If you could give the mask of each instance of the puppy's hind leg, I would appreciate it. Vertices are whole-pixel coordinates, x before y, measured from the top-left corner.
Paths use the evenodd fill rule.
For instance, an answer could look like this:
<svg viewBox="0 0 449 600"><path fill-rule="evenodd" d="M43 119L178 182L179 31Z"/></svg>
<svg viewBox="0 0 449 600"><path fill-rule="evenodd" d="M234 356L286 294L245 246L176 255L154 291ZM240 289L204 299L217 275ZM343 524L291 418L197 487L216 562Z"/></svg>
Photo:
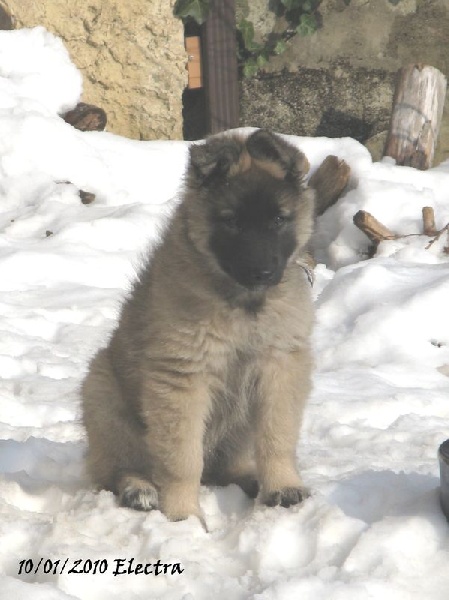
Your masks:
<svg viewBox="0 0 449 600"><path fill-rule="evenodd" d="M125 400L110 363L107 349L100 351L93 360L82 388L83 418L88 438L87 466L92 479L98 486L112 491L118 495L120 505L140 510L149 510L158 508L158 493L151 481L150 462L144 436L145 428Z"/></svg>

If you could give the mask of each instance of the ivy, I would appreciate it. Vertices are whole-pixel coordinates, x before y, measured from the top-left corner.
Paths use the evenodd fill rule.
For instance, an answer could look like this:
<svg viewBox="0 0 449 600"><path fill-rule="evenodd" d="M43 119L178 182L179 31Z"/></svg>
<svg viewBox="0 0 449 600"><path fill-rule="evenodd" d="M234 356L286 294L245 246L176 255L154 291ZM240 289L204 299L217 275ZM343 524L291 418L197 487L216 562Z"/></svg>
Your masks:
<svg viewBox="0 0 449 600"><path fill-rule="evenodd" d="M287 50L287 42L297 34L304 36L313 34L318 28L317 10L321 0L272 0L270 7L279 16L283 16L286 23L285 31L270 34L263 43L257 43L254 39L254 25L249 21L243 18L237 25L237 30L239 47L238 52L239 64L244 77L250 77L256 75L258 71L264 67L272 56L280 55Z"/></svg>
<svg viewBox="0 0 449 600"><path fill-rule="evenodd" d="M209 0L176 0L173 12L175 16L184 20L191 18L200 25L205 22L209 13Z"/></svg>
<svg viewBox="0 0 449 600"><path fill-rule="evenodd" d="M296 28L296 32L304 36L311 35L316 31L317 27L317 22L315 16L312 14L302 14L300 18L300 22Z"/></svg>
<svg viewBox="0 0 449 600"><path fill-rule="evenodd" d="M287 49L287 45L285 40L281 39L277 41L274 47L273 51L275 55L279 55L283 53Z"/></svg>
<svg viewBox="0 0 449 600"><path fill-rule="evenodd" d="M297 8L301 3L296 0L281 0L282 5L284 6L286 10L293 10Z"/></svg>
<svg viewBox="0 0 449 600"><path fill-rule="evenodd" d="M239 66L244 77L252 77L267 64L272 56L281 55L287 48L287 41L298 34L304 36L313 34L318 28L317 10L321 0L270 0L270 8L279 16L283 16L286 23L285 31L270 34L264 42L260 43L255 40L255 32L253 23L246 19L241 19L237 24L238 56ZM185 21L192 19L199 24L203 24L208 15L210 0L177 0L174 9L174 14Z"/></svg>
<svg viewBox="0 0 449 600"><path fill-rule="evenodd" d="M250 52L256 52L261 51L262 45L257 43L254 39L255 33L254 26L252 22L245 19L242 19L237 26L239 32L243 43L245 48Z"/></svg>
<svg viewBox="0 0 449 600"><path fill-rule="evenodd" d="M396 6L403 0L388 0L388 2L394 6ZM352 0L344 0L344 2L348 7L351 1Z"/></svg>

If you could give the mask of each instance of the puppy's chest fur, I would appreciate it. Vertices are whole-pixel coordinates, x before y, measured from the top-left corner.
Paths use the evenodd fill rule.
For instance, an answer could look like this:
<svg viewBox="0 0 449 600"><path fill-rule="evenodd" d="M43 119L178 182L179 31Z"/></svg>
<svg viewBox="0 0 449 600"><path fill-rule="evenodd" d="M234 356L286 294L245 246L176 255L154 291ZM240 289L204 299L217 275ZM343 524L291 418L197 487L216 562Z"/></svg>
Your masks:
<svg viewBox="0 0 449 600"><path fill-rule="evenodd" d="M234 315L227 315L227 319L217 316L204 325L205 345L204 363L207 369L206 375L210 388L210 405L204 439L204 450L206 457L222 439L229 438L231 432L244 428L251 418L251 410L254 404L260 368L260 350L260 338L256 316L241 318L240 310L233 311Z"/></svg>
<svg viewBox="0 0 449 600"><path fill-rule="evenodd" d="M270 360L271 353L290 351L297 349L307 343L307 332L302 330L302 321L299 307L280 301L272 303L268 300L259 312L250 315L245 308L237 308L216 314L200 327L200 335L204 336L203 348L204 354L205 376L209 378L211 394L211 402L209 418L206 424L205 447L212 447L221 439L229 435L230 431L244 428L252 419L252 410L257 399L258 382L266 360Z"/></svg>

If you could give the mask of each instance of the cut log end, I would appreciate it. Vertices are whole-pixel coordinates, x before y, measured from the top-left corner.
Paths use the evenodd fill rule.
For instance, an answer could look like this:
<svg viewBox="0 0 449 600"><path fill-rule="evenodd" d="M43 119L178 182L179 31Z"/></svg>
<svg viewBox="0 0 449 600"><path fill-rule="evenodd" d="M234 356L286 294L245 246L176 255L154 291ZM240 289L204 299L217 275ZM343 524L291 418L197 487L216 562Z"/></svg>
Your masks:
<svg viewBox="0 0 449 600"><path fill-rule="evenodd" d="M360 210L354 215L353 220L354 224L376 245L383 240L392 240L397 238L396 234L395 234L384 225L377 220L374 216L364 210Z"/></svg>
<svg viewBox="0 0 449 600"><path fill-rule="evenodd" d="M431 207L422 207L423 230L424 234L431 237L437 234L437 230L435 224L435 220L434 209Z"/></svg>
<svg viewBox="0 0 449 600"><path fill-rule="evenodd" d="M107 122L107 116L105 111L99 107L84 103L79 103L75 108L64 115L62 117L66 122L81 131L102 131L105 129Z"/></svg>
<svg viewBox="0 0 449 600"><path fill-rule="evenodd" d="M83 191L85 190L79 190L79 195L83 204L90 204L95 200L96 196L94 193Z"/></svg>
<svg viewBox="0 0 449 600"><path fill-rule="evenodd" d="M348 185L351 170L348 164L343 160L338 158L337 156L329 155L310 178L309 182L309 186L316 190L316 212L317 216L321 215L338 200Z"/></svg>

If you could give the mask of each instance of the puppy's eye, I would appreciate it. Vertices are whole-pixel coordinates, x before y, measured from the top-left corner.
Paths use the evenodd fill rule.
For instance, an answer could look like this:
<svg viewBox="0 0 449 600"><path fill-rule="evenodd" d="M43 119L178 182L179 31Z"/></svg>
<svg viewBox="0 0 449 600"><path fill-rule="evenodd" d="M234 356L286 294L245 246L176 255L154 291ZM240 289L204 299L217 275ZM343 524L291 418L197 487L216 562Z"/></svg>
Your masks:
<svg viewBox="0 0 449 600"><path fill-rule="evenodd" d="M226 228L235 230L238 229L238 224L237 220L234 216L230 215L225 215L220 218L221 223L222 223Z"/></svg>
<svg viewBox="0 0 449 600"><path fill-rule="evenodd" d="M277 215L274 219L274 223L276 226L280 226L284 224L287 220L287 218L283 215Z"/></svg>

